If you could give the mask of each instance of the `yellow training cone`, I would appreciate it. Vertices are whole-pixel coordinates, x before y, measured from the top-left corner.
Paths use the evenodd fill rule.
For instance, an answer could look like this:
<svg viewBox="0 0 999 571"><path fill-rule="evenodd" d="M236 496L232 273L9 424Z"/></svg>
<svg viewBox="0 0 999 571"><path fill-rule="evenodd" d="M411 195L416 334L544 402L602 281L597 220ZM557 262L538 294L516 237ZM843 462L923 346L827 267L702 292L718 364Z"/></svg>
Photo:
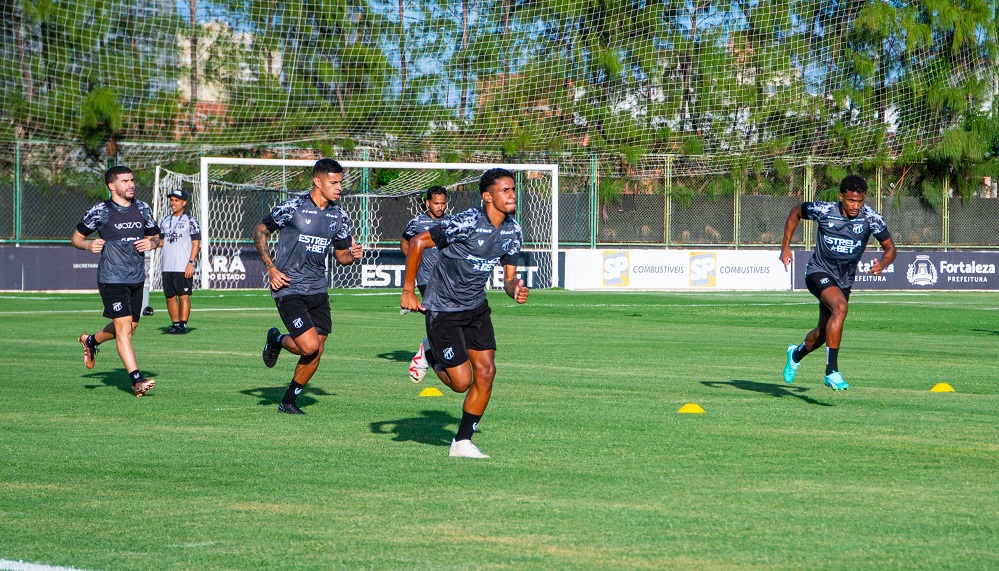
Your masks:
<svg viewBox="0 0 999 571"><path fill-rule="evenodd" d="M680 408L677 412L680 413L705 413L705 411L702 407L695 403L687 403Z"/></svg>
<svg viewBox="0 0 999 571"><path fill-rule="evenodd" d="M418 396L425 397L443 396L443 393L439 389L432 387L427 387L420 392Z"/></svg>
<svg viewBox="0 0 999 571"><path fill-rule="evenodd" d="M955 389L947 383L939 383L935 385L929 390L932 392L955 392Z"/></svg>

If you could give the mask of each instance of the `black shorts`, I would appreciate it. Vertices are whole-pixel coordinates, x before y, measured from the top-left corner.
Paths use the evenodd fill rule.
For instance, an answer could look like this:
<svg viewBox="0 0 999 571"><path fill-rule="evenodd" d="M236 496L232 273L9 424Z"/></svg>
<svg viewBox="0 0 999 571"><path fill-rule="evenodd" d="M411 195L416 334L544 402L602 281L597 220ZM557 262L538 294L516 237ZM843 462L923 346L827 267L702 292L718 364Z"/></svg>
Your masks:
<svg viewBox="0 0 999 571"><path fill-rule="evenodd" d="M417 285L417 288L420 293L420 297L423 298L425 297L427 288L428 288L428 284L423 284L425 285Z"/></svg>
<svg viewBox="0 0 999 571"><path fill-rule="evenodd" d="M162 272L162 279L164 295L168 299L172 298L178 295L190 295L193 290L193 276L190 278L185 277L184 272Z"/></svg>
<svg viewBox="0 0 999 571"><path fill-rule="evenodd" d="M98 287L104 307L103 317L114 319L131 315L133 322L138 323L143 308L142 303L144 283L140 282L132 284L108 284L98 283Z"/></svg>
<svg viewBox="0 0 999 571"><path fill-rule="evenodd" d="M819 300L822 292L826 289L832 287L839 287L837 282L830 274L823 272L815 272L805 277L805 283L808 291ZM851 292L851 288L840 288L845 298L848 300Z"/></svg>
<svg viewBox="0 0 999 571"><path fill-rule="evenodd" d="M494 330L491 321L491 310L486 302L475 309L457 312L426 312L426 326L434 357L445 368L456 367L468 361L467 350L483 351L496 349Z"/></svg>
<svg viewBox="0 0 999 571"><path fill-rule="evenodd" d="M290 295L274 298L280 317L293 338L297 338L313 327L320 336L328 336L332 326L328 293L308 295Z"/></svg>

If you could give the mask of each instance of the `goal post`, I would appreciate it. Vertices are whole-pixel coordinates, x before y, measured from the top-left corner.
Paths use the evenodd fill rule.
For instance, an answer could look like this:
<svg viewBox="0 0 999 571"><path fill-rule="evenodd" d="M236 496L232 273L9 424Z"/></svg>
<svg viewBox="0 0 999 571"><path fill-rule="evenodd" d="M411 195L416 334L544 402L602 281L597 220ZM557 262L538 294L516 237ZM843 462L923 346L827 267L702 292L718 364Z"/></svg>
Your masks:
<svg viewBox="0 0 999 571"><path fill-rule="evenodd" d="M186 175L173 172L160 166L156 166L155 173L153 200L151 205L157 224L171 212L168 197L168 193L173 190L184 190L190 198L185 210L200 223L203 219L202 213L204 209L203 204L199 199L198 184L199 179L197 175ZM147 286L144 291L146 296L150 290L162 290L162 249L158 248L151 251L147 257L149 264L147 275ZM200 268L196 267L194 277L195 286L201 285ZM204 261L203 248L199 253L199 260Z"/></svg>
<svg viewBox="0 0 999 571"><path fill-rule="evenodd" d="M449 192L448 213L452 214L480 204L477 179L489 168L504 168L515 174L518 192L518 212L514 215L524 230L524 243L518 273L529 287L545 288L558 286L558 164L451 163L341 160L345 173L340 205L350 216L353 236L366 250L359 263L343 267L327 258L330 288L401 287L405 261L398 247L406 222L423 210L422 193L432 185L444 186ZM311 189L311 173L316 160L201 157L200 175L183 177L182 185L196 177L197 185L191 195L197 211L202 235L198 282L201 289L253 288L266 286L266 274L251 241L252 229L277 202ZM489 287L501 287L502 268L497 268ZM269 243L273 253L277 241Z"/></svg>

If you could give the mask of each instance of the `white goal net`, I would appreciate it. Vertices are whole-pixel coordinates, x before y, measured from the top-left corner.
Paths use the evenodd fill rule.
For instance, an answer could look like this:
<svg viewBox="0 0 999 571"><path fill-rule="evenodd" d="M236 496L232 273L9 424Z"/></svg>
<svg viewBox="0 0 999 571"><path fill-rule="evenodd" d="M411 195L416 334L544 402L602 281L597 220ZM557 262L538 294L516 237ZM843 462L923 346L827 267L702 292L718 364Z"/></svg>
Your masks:
<svg viewBox="0 0 999 571"><path fill-rule="evenodd" d="M525 244L517 271L530 288L543 288L557 286L558 165L529 165L458 163L416 163L361 161L339 161L345 170L342 196L338 204L350 215L354 239L364 247L364 256L358 263L344 267L327 259L331 288L401 288L405 261L398 245L407 222L423 210L422 194L431 186L444 186L448 191L448 213L455 213L480 204L478 179L485 170L498 166L514 172L519 196L517 218L524 230ZM201 289L229 289L266 287L266 273L250 238L253 229L278 201L310 190L314 160L211 158L202 158L200 176L181 175L159 168L154 204L158 219L167 213L165 194L173 188L183 187L192 196L187 208L202 226L202 247L196 282ZM160 288L158 257L153 259L152 289ZM497 268L490 287L502 286L502 268ZM278 234L271 235L272 254Z"/></svg>
<svg viewBox="0 0 999 571"><path fill-rule="evenodd" d="M158 223L171 212L167 193L176 189L185 191L191 197L185 209L199 222L204 219L202 215L203 209L202 204L197 200L198 194L198 176L175 173L157 165L155 175L155 182L152 206L155 217ZM158 248L147 254L147 258L150 262L147 276L149 285L146 289L147 295L149 290L162 290L162 249ZM201 266L195 266L194 284L197 289L200 285Z"/></svg>

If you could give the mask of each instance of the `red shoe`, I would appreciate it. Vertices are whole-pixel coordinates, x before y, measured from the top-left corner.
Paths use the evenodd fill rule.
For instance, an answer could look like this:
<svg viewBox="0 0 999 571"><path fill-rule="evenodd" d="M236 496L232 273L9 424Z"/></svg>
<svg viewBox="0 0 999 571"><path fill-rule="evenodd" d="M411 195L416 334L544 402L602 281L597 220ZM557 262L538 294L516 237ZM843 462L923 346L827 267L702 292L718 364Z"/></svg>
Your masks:
<svg viewBox="0 0 999 571"><path fill-rule="evenodd" d="M417 352L412 359L408 370L410 378L413 383L418 383L423 379L427 372L428 368L428 363L425 354L426 349L424 343L421 342L421 344Z"/></svg>
<svg viewBox="0 0 999 571"><path fill-rule="evenodd" d="M83 348L83 361L87 369L93 369L95 364L95 358L98 350L95 348L91 349L86 342L89 335L85 333L78 338Z"/></svg>

